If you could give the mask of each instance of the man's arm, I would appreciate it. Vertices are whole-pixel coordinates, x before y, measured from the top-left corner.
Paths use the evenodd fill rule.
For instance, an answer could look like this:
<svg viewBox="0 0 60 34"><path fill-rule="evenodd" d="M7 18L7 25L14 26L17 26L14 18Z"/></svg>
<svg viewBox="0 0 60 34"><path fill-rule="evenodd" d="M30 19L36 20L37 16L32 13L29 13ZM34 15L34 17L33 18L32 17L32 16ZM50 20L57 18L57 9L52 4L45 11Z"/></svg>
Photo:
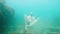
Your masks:
<svg viewBox="0 0 60 34"><path fill-rule="evenodd" d="M29 26L30 27L36 23L38 23L36 22L40 19L38 18L34 20L33 20Z"/></svg>

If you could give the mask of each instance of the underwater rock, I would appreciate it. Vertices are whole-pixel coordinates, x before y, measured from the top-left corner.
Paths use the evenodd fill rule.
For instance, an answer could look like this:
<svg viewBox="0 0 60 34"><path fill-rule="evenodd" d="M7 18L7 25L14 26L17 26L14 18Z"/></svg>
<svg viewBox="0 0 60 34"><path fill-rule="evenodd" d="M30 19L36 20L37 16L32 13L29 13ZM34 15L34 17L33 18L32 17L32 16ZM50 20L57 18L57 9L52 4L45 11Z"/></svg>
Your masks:
<svg viewBox="0 0 60 34"><path fill-rule="evenodd" d="M3 5L5 4L0 2L0 33L2 33L8 28L9 22L11 23L13 19L14 15L14 10L11 8L5 5ZM0 0L0 1L1 1L2 0Z"/></svg>

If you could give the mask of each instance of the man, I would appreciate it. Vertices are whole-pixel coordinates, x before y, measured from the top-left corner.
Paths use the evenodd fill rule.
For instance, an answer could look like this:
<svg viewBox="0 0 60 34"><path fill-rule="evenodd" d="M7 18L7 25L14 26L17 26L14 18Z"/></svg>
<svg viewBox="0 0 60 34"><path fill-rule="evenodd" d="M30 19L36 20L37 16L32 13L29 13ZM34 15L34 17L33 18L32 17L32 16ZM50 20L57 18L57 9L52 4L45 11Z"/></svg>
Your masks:
<svg viewBox="0 0 60 34"><path fill-rule="evenodd" d="M32 14L32 13L31 11L30 16L25 15L25 29L29 29L27 28L30 27L34 25L39 19L40 18L35 18Z"/></svg>

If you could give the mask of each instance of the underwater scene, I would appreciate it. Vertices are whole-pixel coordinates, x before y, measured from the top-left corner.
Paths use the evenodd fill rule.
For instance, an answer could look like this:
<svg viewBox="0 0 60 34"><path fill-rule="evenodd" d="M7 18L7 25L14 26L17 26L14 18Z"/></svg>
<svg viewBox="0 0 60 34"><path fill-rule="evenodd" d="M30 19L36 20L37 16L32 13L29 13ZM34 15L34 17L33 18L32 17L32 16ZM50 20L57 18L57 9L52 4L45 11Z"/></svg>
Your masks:
<svg viewBox="0 0 60 34"><path fill-rule="evenodd" d="M0 34L60 34L60 0L0 0Z"/></svg>

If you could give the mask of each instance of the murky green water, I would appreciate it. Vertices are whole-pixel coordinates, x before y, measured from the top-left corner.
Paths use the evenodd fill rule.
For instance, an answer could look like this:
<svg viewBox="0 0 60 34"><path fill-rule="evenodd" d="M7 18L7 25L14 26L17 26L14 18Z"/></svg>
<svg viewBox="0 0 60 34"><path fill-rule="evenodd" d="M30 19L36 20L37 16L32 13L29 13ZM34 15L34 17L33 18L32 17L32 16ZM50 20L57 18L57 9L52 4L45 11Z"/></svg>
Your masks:
<svg viewBox="0 0 60 34"><path fill-rule="evenodd" d="M33 16L38 17L40 18L38 22L31 27L29 28L28 32L30 32L32 33L27 33L29 34L33 34L32 32L34 32L34 34L39 34L40 34L41 31L41 34L48 34L52 34L52 32L55 34L60 34L60 0L6 0L6 5L9 6L14 9L15 13L14 16L14 20L11 20L15 22L10 23L10 24L5 32L6 33L8 33L19 34L20 32L24 32L22 34L25 32L24 29L25 24L24 19L24 14L28 14L29 15L31 11L33 12ZM14 32L15 33L13 33L13 32Z"/></svg>

